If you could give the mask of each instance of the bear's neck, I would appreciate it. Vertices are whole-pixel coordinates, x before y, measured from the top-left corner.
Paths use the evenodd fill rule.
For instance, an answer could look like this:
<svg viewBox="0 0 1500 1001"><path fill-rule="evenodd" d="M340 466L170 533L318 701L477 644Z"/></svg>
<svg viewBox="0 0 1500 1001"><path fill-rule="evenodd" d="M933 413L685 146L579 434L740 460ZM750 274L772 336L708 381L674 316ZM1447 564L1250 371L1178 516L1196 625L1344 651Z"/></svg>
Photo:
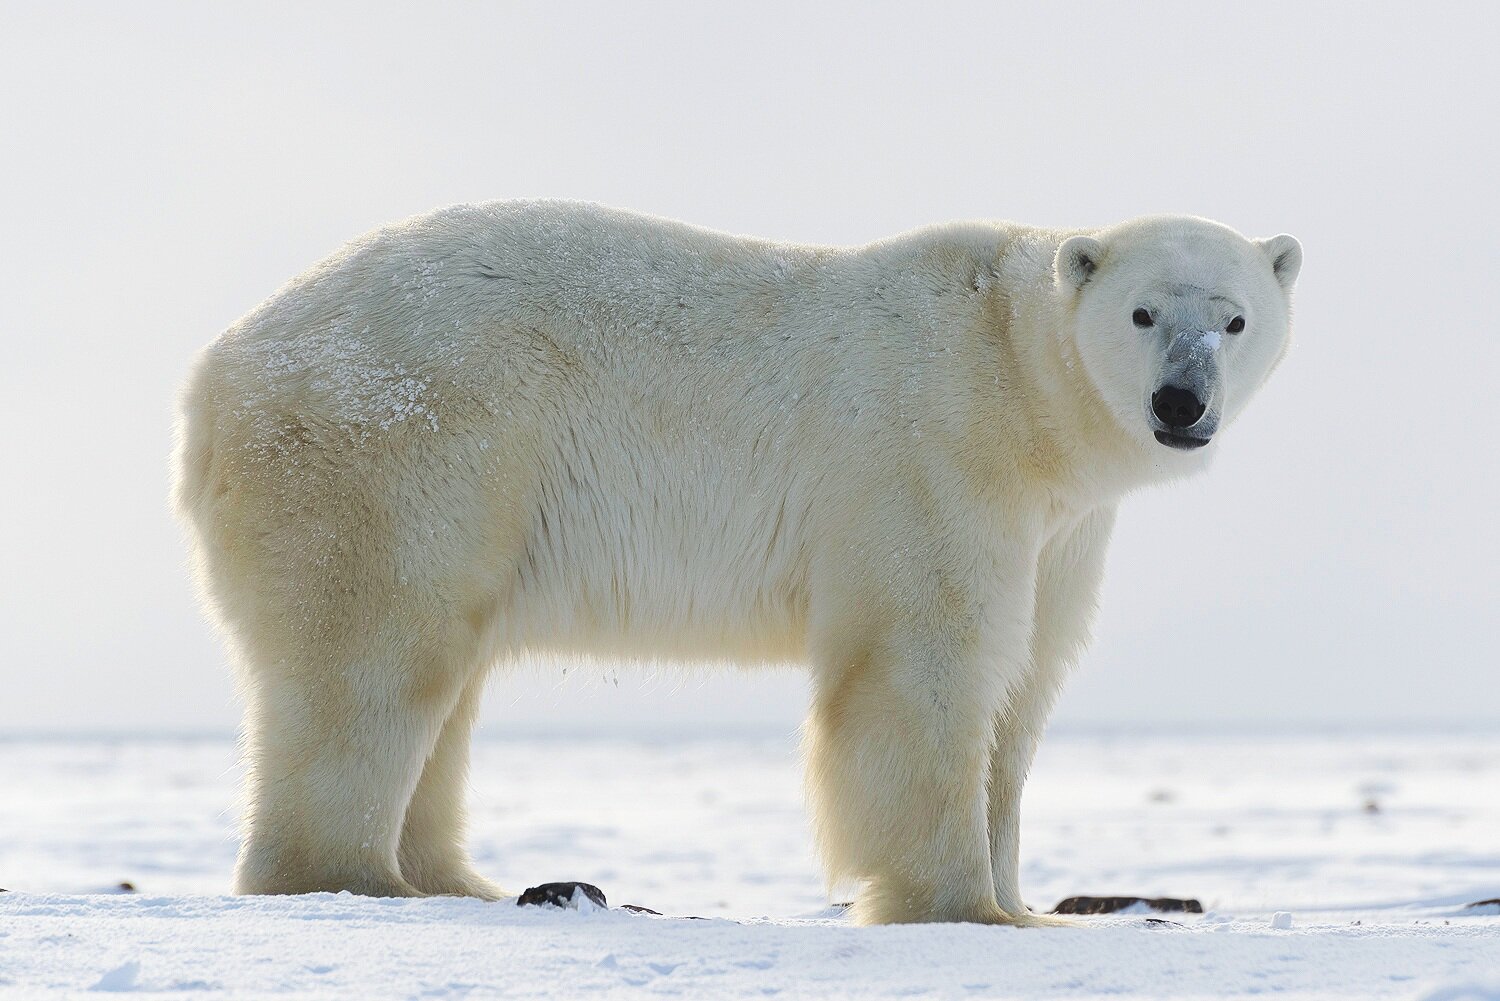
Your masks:
<svg viewBox="0 0 1500 1001"><path fill-rule="evenodd" d="M1152 480L1152 464L1139 443L1122 429L1089 378L1072 336L1073 315L1057 294L1051 280L1050 255L1045 255L1048 271L1023 284L1011 303L1007 362L1016 375L1011 391L1025 420L1016 439L1023 452L1012 459L1025 464L1052 495L1054 501L1067 507L1084 509L1116 502L1126 493Z"/></svg>

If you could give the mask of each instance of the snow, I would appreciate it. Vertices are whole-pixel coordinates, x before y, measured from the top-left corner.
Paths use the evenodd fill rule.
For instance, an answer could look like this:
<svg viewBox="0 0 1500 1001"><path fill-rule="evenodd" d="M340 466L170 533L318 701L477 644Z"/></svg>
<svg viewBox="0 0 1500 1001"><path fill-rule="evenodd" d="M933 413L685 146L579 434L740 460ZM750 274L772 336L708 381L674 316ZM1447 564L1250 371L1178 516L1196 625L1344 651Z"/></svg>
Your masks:
<svg viewBox="0 0 1500 1001"><path fill-rule="evenodd" d="M286 899L226 897L234 850L232 803L240 775L230 739L13 739L0 742L0 886L0 997L30 998L111 992L174 997L825 997L1210 998L1249 997L1500 1001L1500 913L1464 905L1500 896L1500 734L1199 735L1061 734L1045 741L1025 802L1022 887L1038 910L1074 894L1197 897L1207 913L1078 917L1076 928L1035 930L965 926L850 927L829 903L810 847L793 737L481 739L475 747L473 846L479 867L516 891L547 880L588 880L609 894L608 911L577 895L570 910L456 899L374 900L339 894ZM680 920L621 911L623 902L707 920Z"/></svg>
<svg viewBox="0 0 1500 1001"><path fill-rule="evenodd" d="M1202 360L1210 356L1220 348L1222 343L1222 337L1219 330L1187 330L1180 334L1191 358Z"/></svg>
<svg viewBox="0 0 1500 1001"><path fill-rule="evenodd" d="M134 990L141 967L139 960L130 960L106 972L90 989L94 991L111 992L120 992Z"/></svg>

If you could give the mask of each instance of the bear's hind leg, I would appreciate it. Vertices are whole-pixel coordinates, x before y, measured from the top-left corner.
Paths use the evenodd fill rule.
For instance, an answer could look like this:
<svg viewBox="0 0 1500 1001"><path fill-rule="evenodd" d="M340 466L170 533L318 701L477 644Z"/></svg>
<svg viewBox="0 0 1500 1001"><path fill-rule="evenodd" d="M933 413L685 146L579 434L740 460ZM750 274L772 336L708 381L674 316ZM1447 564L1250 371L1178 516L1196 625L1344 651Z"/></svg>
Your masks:
<svg viewBox="0 0 1500 1001"><path fill-rule="evenodd" d="M474 870L466 846L466 790L472 731L483 690L484 674L478 674L467 684L427 760L405 816L399 843L400 870L404 878L426 894L470 896L495 901L507 896L504 890Z"/></svg>
<svg viewBox="0 0 1500 1001"><path fill-rule="evenodd" d="M424 642L421 625L389 616L384 627L338 651L321 644L262 644L251 650L251 705L247 731L250 766L246 831L236 872L235 891L251 895L346 891L368 896L419 896L425 891L403 877L396 857L402 822L428 756L459 698L462 680L444 643ZM267 663L254 661L278 649L289 655Z"/></svg>

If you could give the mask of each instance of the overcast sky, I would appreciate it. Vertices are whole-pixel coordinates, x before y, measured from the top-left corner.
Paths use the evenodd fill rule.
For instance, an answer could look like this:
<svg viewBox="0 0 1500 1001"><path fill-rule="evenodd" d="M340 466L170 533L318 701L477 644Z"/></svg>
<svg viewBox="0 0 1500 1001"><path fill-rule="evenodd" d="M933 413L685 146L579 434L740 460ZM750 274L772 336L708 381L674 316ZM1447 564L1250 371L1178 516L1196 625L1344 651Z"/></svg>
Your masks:
<svg viewBox="0 0 1500 1001"><path fill-rule="evenodd" d="M1496 632L1500 463L1492 429L1500 362L1500 208L1493 42L1500 27L1491 5L1206 4L919 4L442 5L5 4L0 15L0 396L6 430L0 512L0 730L228 730L239 716L225 655L196 609L166 497L174 396L195 351L286 279L363 230L447 203L526 196L586 198L746 234L819 243L858 243L931 222L974 217L1084 227L1163 210L1208 215L1255 237L1291 231L1305 244L1292 354L1232 432L1207 478L1129 498L1119 520L1095 640L1058 712L1069 723L1500 722ZM795 724L805 699L796 675L578 681L495 679L487 729Z"/></svg>

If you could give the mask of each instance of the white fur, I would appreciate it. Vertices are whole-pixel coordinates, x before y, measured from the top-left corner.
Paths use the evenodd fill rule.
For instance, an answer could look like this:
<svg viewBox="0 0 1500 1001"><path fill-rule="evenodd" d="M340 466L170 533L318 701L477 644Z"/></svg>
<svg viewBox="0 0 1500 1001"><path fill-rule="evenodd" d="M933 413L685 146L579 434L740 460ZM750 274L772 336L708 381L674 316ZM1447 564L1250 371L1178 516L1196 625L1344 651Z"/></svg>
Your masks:
<svg viewBox="0 0 1500 1001"><path fill-rule="evenodd" d="M1142 335L1129 316L1142 296L1201 330L1228 321L1213 294L1233 302L1249 326L1195 363L1220 421L1229 421L1282 354L1299 251L1288 237L1256 244L1206 220L1162 217L1080 235L1005 224L943 225L856 249L769 244L588 205L548 202L461 206L407 221L361 238L279 290L206 349L185 392L176 493L192 532L205 595L239 655L249 707L250 805L236 882L239 892L459 893L494 898L502 892L472 870L462 841L468 736L486 669L529 653L808 664L816 684L807 737L809 788L830 879L860 879L859 918L1031 923L1016 886L1017 807L1026 770L1061 680L1084 643L1115 505L1127 490L1200 468L1209 449L1178 453L1153 440L1146 401L1173 358L1169 338Z"/></svg>

